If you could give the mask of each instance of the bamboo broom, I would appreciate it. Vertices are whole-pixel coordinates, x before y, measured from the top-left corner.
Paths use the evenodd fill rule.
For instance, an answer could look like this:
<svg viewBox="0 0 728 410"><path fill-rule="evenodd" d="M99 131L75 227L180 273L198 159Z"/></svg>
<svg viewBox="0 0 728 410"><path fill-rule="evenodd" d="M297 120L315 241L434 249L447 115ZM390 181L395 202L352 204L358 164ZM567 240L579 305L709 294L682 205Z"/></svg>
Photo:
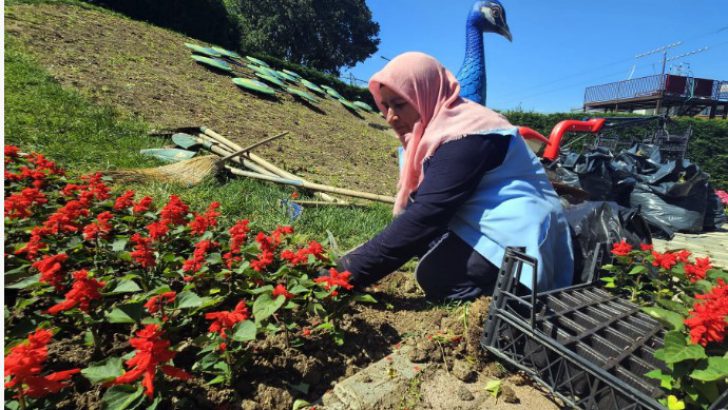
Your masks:
<svg viewBox="0 0 728 410"><path fill-rule="evenodd" d="M260 157L252 153L248 153L247 157L252 161L269 171L285 179L295 180L299 180L305 183L309 183L311 182L300 177L274 165ZM234 150L238 149L240 145L206 127L202 126L200 129L202 133L217 142L227 145L230 149ZM346 203L346 201L333 197L322 192L317 192L316 195L322 199L331 202Z"/></svg>
<svg viewBox="0 0 728 410"><path fill-rule="evenodd" d="M387 203L394 203L395 199L394 197L368 193L364 192L330 186L308 182L301 181L300 179L288 179L276 177L272 177L248 171L244 171L227 165L224 167L234 174L278 183L300 187L312 190L333 193Z"/></svg>
<svg viewBox="0 0 728 410"><path fill-rule="evenodd" d="M286 131L255 143L249 146L238 150L221 158L216 155L209 155L195 158L160 167L125 170L105 171L106 175L122 180L139 182L147 180L154 180L162 182L175 183L188 187L196 185L223 169L224 164L230 160L249 151L258 146L288 134L290 132Z"/></svg>

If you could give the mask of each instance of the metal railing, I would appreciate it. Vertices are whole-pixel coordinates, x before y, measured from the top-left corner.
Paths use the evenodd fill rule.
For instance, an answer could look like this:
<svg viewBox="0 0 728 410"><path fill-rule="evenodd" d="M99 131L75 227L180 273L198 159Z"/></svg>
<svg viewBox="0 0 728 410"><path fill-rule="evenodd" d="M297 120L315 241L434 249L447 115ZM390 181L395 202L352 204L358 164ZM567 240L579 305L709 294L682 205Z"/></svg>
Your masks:
<svg viewBox="0 0 728 410"><path fill-rule="evenodd" d="M673 96L690 98L693 94L695 82L692 77L684 77L667 74L654 75L627 80L588 87L585 89L584 100L585 104L597 102L620 100L625 100L643 97L657 96L665 92ZM728 101L728 81L722 81L714 80L713 82L711 99L719 101ZM666 90L666 83L670 82L679 83L681 79L685 80L685 86L677 92L672 86L670 91ZM669 80L668 77L674 77Z"/></svg>

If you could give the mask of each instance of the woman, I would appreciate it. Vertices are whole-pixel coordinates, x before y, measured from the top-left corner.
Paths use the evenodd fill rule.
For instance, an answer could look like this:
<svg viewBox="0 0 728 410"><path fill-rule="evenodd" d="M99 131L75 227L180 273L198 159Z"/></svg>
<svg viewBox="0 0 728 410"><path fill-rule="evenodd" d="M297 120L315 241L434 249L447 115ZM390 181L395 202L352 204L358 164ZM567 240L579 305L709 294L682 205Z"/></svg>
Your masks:
<svg viewBox="0 0 728 410"><path fill-rule="evenodd" d="M404 153L394 211L396 219L374 238L342 257L337 263L339 268L352 272L352 283L359 287L367 286L389 274L413 257L421 257L415 276L429 300L467 300L492 292L506 246L525 246L526 253L538 259L537 283L540 291L570 285L573 277L573 258L568 226L558 199L539 161L505 117L476 103L459 97L460 86L454 76L434 58L422 53L409 52L395 58L370 79L369 88L379 108L402 142ZM521 278L523 284L531 288L532 272L524 271Z"/></svg>

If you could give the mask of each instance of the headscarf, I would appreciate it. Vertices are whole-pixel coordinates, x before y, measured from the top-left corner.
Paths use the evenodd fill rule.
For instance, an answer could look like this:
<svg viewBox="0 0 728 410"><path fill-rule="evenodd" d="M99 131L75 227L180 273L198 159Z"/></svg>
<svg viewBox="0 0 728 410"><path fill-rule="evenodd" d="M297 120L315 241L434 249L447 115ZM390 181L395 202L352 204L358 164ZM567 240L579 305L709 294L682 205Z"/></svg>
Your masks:
<svg viewBox="0 0 728 410"><path fill-rule="evenodd" d="M410 194L418 188L423 178L422 166L425 160L433 155L440 145L473 133L491 130L512 128L512 126L505 117L481 105L460 97L460 86L453 74L434 58L426 54L418 52L408 52L395 57L380 71L373 75L369 82L369 89L380 110L386 117L387 113L381 102L380 86L385 85L403 98L415 108L420 117L410 133L399 137L405 151L405 161L400 173L396 198L393 212L396 216L405 209Z"/></svg>

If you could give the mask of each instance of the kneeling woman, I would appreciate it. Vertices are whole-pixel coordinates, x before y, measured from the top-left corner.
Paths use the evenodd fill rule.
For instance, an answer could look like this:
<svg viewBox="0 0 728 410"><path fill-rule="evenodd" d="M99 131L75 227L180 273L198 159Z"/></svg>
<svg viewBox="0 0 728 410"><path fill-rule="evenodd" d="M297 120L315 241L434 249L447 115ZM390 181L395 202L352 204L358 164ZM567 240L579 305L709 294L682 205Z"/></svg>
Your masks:
<svg viewBox="0 0 728 410"><path fill-rule="evenodd" d="M338 260L339 268L352 272L352 283L359 288L372 284L395 270L415 256L420 257L415 277L429 300L467 300L492 292L506 246L526 247L526 253L538 259L537 283L540 291L570 285L573 277L573 257L568 225L559 201L537 157L532 153L514 127L501 115L476 103L459 97L460 85L452 74L434 58L422 53L410 52L398 56L370 79L369 88L379 108L402 142L404 151L392 223L375 237ZM531 288L533 272L523 271L522 283Z"/></svg>

